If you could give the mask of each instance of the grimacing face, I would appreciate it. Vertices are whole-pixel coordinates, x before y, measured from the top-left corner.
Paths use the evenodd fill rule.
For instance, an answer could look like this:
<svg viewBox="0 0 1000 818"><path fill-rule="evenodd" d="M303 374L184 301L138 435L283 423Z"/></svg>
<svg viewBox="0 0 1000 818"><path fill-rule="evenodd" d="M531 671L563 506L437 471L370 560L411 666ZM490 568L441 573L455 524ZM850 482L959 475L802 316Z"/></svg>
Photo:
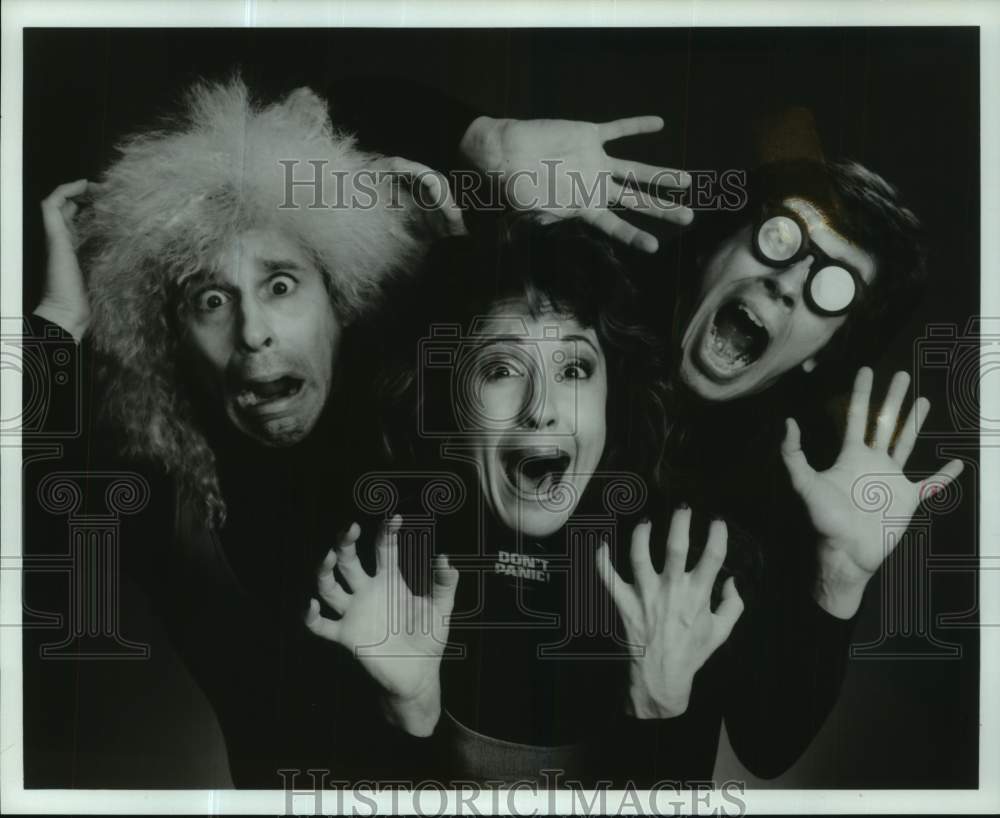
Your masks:
<svg viewBox="0 0 1000 818"><path fill-rule="evenodd" d="M482 337L481 343L471 336L471 390L464 391L475 402L473 447L482 493L494 516L509 529L538 539L553 534L565 524L599 464L604 451L606 434L607 369L604 355L595 330L581 326L574 318L546 311L534 318L522 298L497 304L489 318L476 324L476 334Z"/></svg>
<svg viewBox="0 0 1000 818"><path fill-rule="evenodd" d="M245 434L267 446L288 446L303 440L316 425L330 393L341 331L322 273L297 244L276 230L250 230L234 241L212 271L186 283L183 315L188 349L193 353L199 377L213 399L219 401L231 422Z"/></svg>
<svg viewBox="0 0 1000 818"><path fill-rule="evenodd" d="M808 255L786 268L769 267L756 258L751 247L753 225L747 225L721 243L704 265L696 308L681 338L680 378L697 396L709 401L725 401L764 390L784 374L800 365L808 372L815 368L817 355L846 321L846 315L832 317L815 314L803 300L803 287L814 256ZM875 259L836 231L815 205L801 198L787 198L782 204L797 213L807 225L812 242L829 256L853 266L870 285L875 275Z"/></svg>

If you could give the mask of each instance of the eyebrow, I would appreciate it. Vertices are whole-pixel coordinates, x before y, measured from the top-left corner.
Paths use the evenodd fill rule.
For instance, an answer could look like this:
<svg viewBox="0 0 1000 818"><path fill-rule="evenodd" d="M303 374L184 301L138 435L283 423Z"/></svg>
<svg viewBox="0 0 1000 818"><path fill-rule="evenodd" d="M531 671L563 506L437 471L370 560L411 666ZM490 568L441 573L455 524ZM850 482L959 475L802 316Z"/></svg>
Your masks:
<svg viewBox="0 0 1000 818"><path fill-rule="evenodd" d="M848 256L853 250L874 261L872 254L859 244L844 234L841 229L832 219L825 209L815 203L801 197L792 196L779 203L781 207L794 213L805 225L810 242L817 248L833 260L855 267L863 284L869 285L861 273L861 259L851 260L843 257L845 253L838 250L835 255L828 252L816 242L810 221L816 220L848 247ZM808 217L786 203L793 200L803 202L810 206L812 212Z"/></svg>
<svg viewBox="0 0 1000 818"><path fill-rule="evenodd" d="M262 261L262 265L268 273L291 270L300 272L306 269L301 263L291 259L269 259Z"/></svg>
<svg viewBox="0 0 1000 818"><path fill-rule="evenodd" d="M598 348L587 336L580 334L571 334L557 340L564 341L579 341L585 343L593 349L595 353L599 352Z"/></svg>
<svg viewBox="0 0 1000 818"><path fill-rule="evenodd" d="M865 259L871 260L872 266L872 275L874 275L874 257L860 245L846 236L834 225L824 219L824 222L834 237L846 245L846 249L838 249L831 253L820 246L810 229L808 233L811 244L832 260L853 267L857 272L862 284L869 285L862 273L862 268L866 266ZM848 258L856 254L857 258Z"/></svg>
<svg viewBox="0 0 1000 818"><path fill-rule="evenodd" d="M217 270L209 268L197 271L183 278L177 282L179 287L186 291L193 287L208 285L225 288L233 286L220 276ZM292 259L279 259L262 260L261 264L265 271L265 275L272 275L278 272L303 272L306 268L299 262Z"/></svg>
<svg viewBox="0 0 1000 818"><path fill-rule="evenodd" d="M185 296L189 295L191 291L203 287L231 288L228 283L220 279L214 271L208 270L200 270L184 277L177 281L176 286L179 292Z"/></svg>
<svg viewBox="0 0 1000 818"><path fill-rule="evenodd" d="M598 347L588 338L584 335L575 333L555 338L537 338L507 333L492 335L485 335L475 344L474 349L479 349L492 344L503 343L514 343L523 345L535 343L542 341L552 341L561 343L576 342L583 342L593 350L595 354L599 353Z"/></svg>

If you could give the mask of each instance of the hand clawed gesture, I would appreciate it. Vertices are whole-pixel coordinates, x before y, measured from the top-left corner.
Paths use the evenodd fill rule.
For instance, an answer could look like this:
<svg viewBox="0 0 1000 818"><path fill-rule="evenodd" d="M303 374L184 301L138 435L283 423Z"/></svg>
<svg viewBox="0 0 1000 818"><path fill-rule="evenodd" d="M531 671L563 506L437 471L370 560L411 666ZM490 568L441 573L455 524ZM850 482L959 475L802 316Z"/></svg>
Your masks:
<svg viewBox="0 0 1000 818"><path fill-rule="evenodd" d="M432 733L440 712L440 664L449 629L447 618L452 611L459 575L442 554L436 558L432 593L424 598L413 595L398 567L398 532L403 519L397 514L388 524L382 526L376 546L377 567L373 577L366 572L357 556L356 547L361 528L354 523L323 561L317 575L319 596L340 616L336 620L322 617L318 600L312 599L304 622L313 633L349 649L385 692L387 716L403 728L419 736ZM333 573L337 565L348 588L344 589Z"/></svg>
<svg viewBox="0 0 1000 818"><path fill-rule="evenodd" d="M794 489L802 499L819 538L820 573L817 586L817 601L831 613L848 619L857 609L866 583L901 539L920 503L948 485L962 472L963 461L953 460L932 476L920 481L910 481L903 472L930 407L929 401L919 397L911 408L894 446L892 442L909 383L906 372L896 372L880 411L870 444L865 439L873 377L872 369L860 368L854 383L842 449L833 467L818 473L809 464L801 448L799 427L789 418L782 453ZM875 509L871 496L880 501Z"/></svg>
<svg viewBox="0 0 1000 818"><path fill-rule="evenodd" d="M725 523L717 519L711 524L705 549L696 566L688 573L686 569L691 511L683 507L674 513L670 525L664 571L658 574L652 566L649 547L651 523L642 522L633 530L630 553L635 585L629 585L617 574L611 562L607 542L597 553L597 568L620 613L629 643L637 648L630 666L630 711L639 718L668 718L686 711L695 673L726 639L744 609L732 578L727 579L722 588L722 600L713 614L710 604L712 586L727 554L727 533Z"/></svg>

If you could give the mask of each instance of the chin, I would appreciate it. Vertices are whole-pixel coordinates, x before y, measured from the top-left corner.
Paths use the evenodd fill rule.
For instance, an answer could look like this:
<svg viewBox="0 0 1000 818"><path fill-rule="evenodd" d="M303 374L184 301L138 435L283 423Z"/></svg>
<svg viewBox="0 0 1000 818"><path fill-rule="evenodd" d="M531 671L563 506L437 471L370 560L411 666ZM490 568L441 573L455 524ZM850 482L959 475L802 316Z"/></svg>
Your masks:
<svg viewBox="0 0 1000 818"><path fill-rule="evenodd" d="M289 414L266 418L255 419L251 422L241 416L237 410L231 410L229 414L232 422L241 432L262 445L272 448L283 448L295 445L306 439L315 427L320 413L298 414Z"/></svg>
<svg viewBox="0 0 1000 818"><path fill-rule="evenodd" d="M510 526L525 536L540 539L548 537L556 533L566 524L569 515L565 513L558 513L543 508L527 509L522 508L517 516L515 526Z"/></svg>
<svg viewBox="0 0 1000 818"><path fill-rule="evenodd" d="M703 401L715 403L721 403L738 399L762 392L776 382L777 378L756 377L758 373L752 373L755 377L745 377L726 383L720 383L702 373L696 364L686 357L679 370L680 379L687 389Z"/></svg>
<svg viewBox="0 0 1000 818"><path fill-rule="evenodd" d="M583 487L571 470L575 465L574 449L547 443L543 445L512 445L490 451L486 467L490 476L482 488L494 515L509 529L529 537L542 538L552 535L564 526L577 505Z"/></svg>
<svg viewBox="0 0 1000 818"><path fill-rule="evenodd" d="M709 402L722 402L740 397L745 391L739 383L722 384L703 374L689 356L685 355L679 370L679 378L688 390L702 400Z"/></svg>

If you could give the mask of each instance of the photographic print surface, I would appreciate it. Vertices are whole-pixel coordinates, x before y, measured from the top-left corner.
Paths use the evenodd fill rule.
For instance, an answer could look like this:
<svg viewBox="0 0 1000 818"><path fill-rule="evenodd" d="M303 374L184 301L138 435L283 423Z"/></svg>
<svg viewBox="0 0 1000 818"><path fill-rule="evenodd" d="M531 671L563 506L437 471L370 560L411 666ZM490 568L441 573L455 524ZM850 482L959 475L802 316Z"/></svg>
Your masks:
<svg viewBox="0 0 1000 818"><path fill-rule="evenodd" d="M3 419L4 446L20 446L20 497L4 486L4 512L21 514L19 668L22 701L23 794L76 790L296 790L334 812L344 791L531 791L660 790L663 810L703 789L726 812L746 811L746 790L981 790L981 774L981 453L990 421L979 399L993 324L981 302L980 31L979 26L599 27L355 28L24 28L21 305L4 298L4 365L21 378L21 413Z"/></svg>

